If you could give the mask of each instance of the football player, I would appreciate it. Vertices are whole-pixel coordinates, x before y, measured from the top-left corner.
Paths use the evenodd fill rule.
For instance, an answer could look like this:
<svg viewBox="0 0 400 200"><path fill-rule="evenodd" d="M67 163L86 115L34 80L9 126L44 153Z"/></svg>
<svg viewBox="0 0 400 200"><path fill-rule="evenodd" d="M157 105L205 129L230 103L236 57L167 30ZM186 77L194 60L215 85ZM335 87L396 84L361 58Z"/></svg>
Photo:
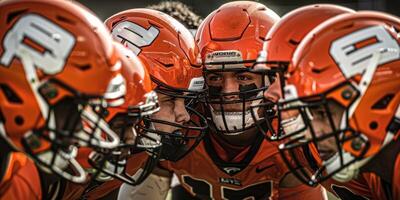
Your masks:
<svg viewBox="0 0 400 200"><path fill-rule="evenodd" d="M154 159L149 159L148 154L142 152L145 150L151 150L158 147L157 145L145 146L152 142L156 144L162 141L146 140L150 136L138 134L135 129L135 124L144 116L153 114L159 110L157 96L152 89L151 81L148 72L139 58L130 51L117 42L119 49L128 57L122 61L130 62L122 66L121 72L126 82L126 94L123 98L124 102L119 98L112 96L108 96L105 98L110 106L107 109L105 119L109 124L111 129L120 135L121 141L118 147L112 150L98 149L93 150L89 148L85 149L81 148L78 155L79 161L91 175L91 180L83 184L75 184L71 182L67 182L64 189L59 193L63 193L62 199L76 199L81 198L84 193L93 188L115 178L131 184L137 184L146 178L158 160ZM131 150L136 154L141 154L135 156L136 168L134 169L130 166L128 166L130 172L136 171L138 173L127 174L127 160L131 154ZM140 166L144 169L139 170ZM131 177L134 174L137 176Z"/></svg>
<svg viewBox="0 0 400 200"><path fill-rule="evenodd" d="M294 10L285 15L279 22L274 25L267 35L267 40L264 44L263 50L259 58L259 64L266 64L267 69L281 69L274 71L281 72L280 76L284 77L284 73L287 73L291 71L290 61L298 45L306 35L309 32L318 25L330 18L346 13L354 13L354 11L340 6L327 4L318 4L314 5L309 5ZM352 199L357 195L371 198L371 191L368 185L364 183L365 181L361 176L360 178L344 183L338 182L333 179L330 179L321 183L326 189L343 199ZM286 130L290 132L298 126L295 120L284 124ZM310 158L312 151L308 148L303 148L304 154L305 152L304 158ZM307 20L307 24L301 23ZM283 138L274 138L278 140ZM283 78L283 84L285 81ZM276 133L279 130L275 130ZM280 135L284 137L286 135Z"/></svg>
<svg viewBox="0 0 400 200"><path fill-rule="evenodd" d="M137 128L138 134L152 134L153 142L161 140L160 158L173 161L179 160L192 150L200 141L207 126L205 118L192 107L201 96L203 89L203 80L198 49L194 42L193 37L187 29L175 19L161 12L148 9L132 9L117 14L106 20L106 24L110 29L114 39L120 42L141 59L149 71L152 82L152 87L158 94L160 111L149 117L145 117ZM143 184L133 187L129 183L123 184L119 181L111 181L90 189L84 194L87 199L95 199L106 197L114 198L114 192L120 190L126 192L133 198L140 199L163 199L165 195L160 196L160 192L155 192L145 186L158 184L162 194L166 194L162 188L169 188L170 182L168 177L172 175L167 170L156 169L154 173L147 178ZM138 159L133 154L128 162L126 171L134 177ZM136 192L139 187L146 190L141 192ZM158 152L147 151L147 153L153 154Z"/></svg>
<svg viewBox="0 0 400 200"><path fill-rule="evenodd" d="M279 105L280 114L283 119L282 127L290 123L296 125L285 129L287 142L280 146L284 160L289 159L296 162L287 162L288 166L298 178L311 185L327 180L341 182L352 181L352 184L331 184L335 192L340 196L349 199L355 199L360 194L369 199L400 199L400 177L397 169L400 162L399 152L400 147L398 139L399 131L400 72L399 63L399 19L386 14L374 12L358 12L360 13L345 14L331 19L319 25L306 36L295 51L285 87L285 97L286 101ZM312 146L318 155L313 162L317 169L313 171L305 170L301 167L292 151L307 146ZM351 196L347 195L349 191L354 192Z"/></svg>
<svg viewBox="0 0 400 200"><path fill-rule="evenodd" d="M181 2L177 1L161 1L160 3L146 7L147 8L157 10L167 14L171 16L175 19L182 23L185 27L189 29L193 36L195 36L197 30L203 18L197 14L193 8ZM174 174L171 183L171 198L174 199L176 195L178 195L182 193L185 194L185 191L179 183L179 181ZM184 198L186 197L181 197Z"/></svg>
<svg viewBox="0 0 400 200"><path fill-rule="evenodd" d="M76 160L77 146L89 146L93 148L111 149L117 146L119 142L119 138L101 118L104 105L102 98L108 94L119 96L126 95L123 91L109 91L110 87L115 88L125 87L120 72L122 55L115 47L107 30L100 20L84 7L74 2L64 1L25 0L23 1L1 1L0 6L1 19L0 76L0 126L2 154L2 174L0 194L3 199L18 198L34 199L49 198L48 192L59 187L55 184L61 178L78 183L86 181L86 173ZM33 166L32 159L38 167Z"/></svg>
<svg viewBox="0 0 400 200"><path fill-rule="evenodd" d="M190 153L183 158L175 162L166 161L161 163L162 167L177 174L182 185L191 195L190 199L242 199L251 198L256 199L279 198L296 199L300 198L321 199L325 198L320 188L311 188L301 184L289 173L282 160L277 149L278 143L267 142L264 138L264 133L259 132L251 116L250 105L266 101L262 94L268 87L270 83L269 76L259 75L252 71L252 67L262 46L264 36L270 28L279 18L275 13L261 4L254 2L241 1L225 4L208 16L201 25L196 36L204 63L205 77L208 88L204 111L208 118L211 127L201 143ZM270 108L264 108L253 112L259 116L258 120L269 114ZM124 194L123 198L133 197L135 193L123 192L121 188L120 197ZM136 193L142 191L136 189Z"/></svg>
<svg viewBox="0 0 400 200"><path fill-rule="evenodd" d="M277 76L278 82L277 86L283 86L285 81L284 79L285 75L290 68L290 62L295 50L306 34L318 25L330 18L346 13L354 13L355 11L344 7L330 4L315 4L301 7L291 11L282 17L280 21L274 24L266 36L262 51L261 51L257 61L257 67L266 69L272 71ZM268 128L271 134L266 135L268 140L274 140L283 139L278 136L285 136L282 134L278 134L280 130L276 129L276 130ZM266 97L271 97L273 90L265 93ZM263 132L269 131L261 126L256 126ZM259 104L259 106L264 106L263 104ZM282 91L283 88L277 89ZM270 121L266 121L267 124Z"/></svg>

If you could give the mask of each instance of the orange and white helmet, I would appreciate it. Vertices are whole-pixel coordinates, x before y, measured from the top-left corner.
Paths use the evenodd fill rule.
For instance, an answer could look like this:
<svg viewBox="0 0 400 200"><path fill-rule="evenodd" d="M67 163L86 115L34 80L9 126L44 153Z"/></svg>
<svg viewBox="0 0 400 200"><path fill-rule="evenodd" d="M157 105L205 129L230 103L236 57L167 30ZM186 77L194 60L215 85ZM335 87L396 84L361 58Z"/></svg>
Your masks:
<svg viewBox="0 0 400 200"><path fill-rule="evenodd" d="M206 78L206 84L208 89L206 93L207 114L207 118L210 123L210 127L215 131L227 135L237 135L254 127L264 121L263 119L270 115L269 111L271 111L271 103L261 109L257 106L254 110L245 108L240 111L224 111L223 106L234 106L234 104L251 104L253 107L267 101L262 94L269 86L273 78L262 74L262 85L251 84L245 85L239 83L239 88L234 91L224 91L221 85L215 85L209 83L208 77L216 73L229 73L234 72L239 75L245 72L254 72L254 67L259 53L262 49L265 37L273 24L277 22L280 18L276 13L268 8L264 5L257 2L245 1L236 1L224 4L207 16L202 23L197 31L195 39L199 46L203 63L203 68Z"/></svg>
<svg viewBox="0 0 400 200"><path fill-rule="evenodd" d="M153 148L155 144L162 142L162 158L174 161L178 160L192 150L200 141L205 132L207 126L205 118L191 106L203 95L203 81L201 65L198 48L191 33L180 23L171 17L161 12L149 9L132 9L118 13L107 19L105 23L110 28L113 38L120 42L138 56L148 68L153 85L153 89L158 93L166 95L172 99L179 98L184 98L190 105L185 106L190 116L190 122L184 124L166 121L148 117L144 117L142 125L144 125L139 127L139 134L144 133L148 138L148 140L142 140L142 148ZM174 132L167 132L155 129L153 124L159 124L174 127Z"/></svg>
<svg viewBox="0 0 400 200"><path fill-rule="evenodd" d="M346 13L354 13L355 11L345 7L329 4L312 4L314 5L309 5L298 8L284 15L280 21L274 24L270 31L268 33L261 52L258 59L258 64L262 65L272 73L276 73L279 78L281 90L282 90L285 84L284 78L284 74L289 72L292 70L289 65L295 50L300 43L307 34L309 32L318 25L330 18ZM270 135L266 135L270 140L282 139L285 135L280 131L283 129L275 130L270 128ZM281 124L275 127L282 128ZM288 127L293 125L291 124L285 124ZM282 122L279 118L278 122ZM266 132L266 129L261 131ZM274 126L267 126L268 128ZM260 125L259 128L263 128Z"/></svg>
<svg viewBox="0 0 400 200"><path fill-rule="evenodd" d="M286 113L298 113L297 117L288 120L295 120L299 125L296 130L291 130L288 142L280 146L281 151L288 152L314 144L322 161L317 172L310 173L304 170L300 170L301 166L294 161L289 166L295 174L308 184L314 185L332 176L339 181L348 181L357 176L359 170L368 160L393 141L399 134L399 126L400 112L399 108L400 96L400 42L398 30L400 30L400 19L390 15L377 12L365 12L345 14L330 19L313 29L303 40L295 51L292 62L292 67L285 86L286 100L280 107L282 116ZM319 121L324 121L324 124L315 125ZM286 160L297 160L292 158L286 158Z"/></svg>
<svg viewBox="0 0 400 200"><path fill-rule="evenodd" d="M123 96L125 91L116 89L125 87L123 78L120 73L122 54L115 49L110 36L106 28L99 19L84 7L74 2L67 1L23 0L21 1L1 1L0 6L0 86L0 130L2 139L15 149L27 153L46 171L55 173L73 182L83 182L85 178L85 173L75 159L77 148L75 144L97 148L115 148L119 143L119 137L111 130L98 112L102 110L103 103L102 98L108 95Z"/></svg>

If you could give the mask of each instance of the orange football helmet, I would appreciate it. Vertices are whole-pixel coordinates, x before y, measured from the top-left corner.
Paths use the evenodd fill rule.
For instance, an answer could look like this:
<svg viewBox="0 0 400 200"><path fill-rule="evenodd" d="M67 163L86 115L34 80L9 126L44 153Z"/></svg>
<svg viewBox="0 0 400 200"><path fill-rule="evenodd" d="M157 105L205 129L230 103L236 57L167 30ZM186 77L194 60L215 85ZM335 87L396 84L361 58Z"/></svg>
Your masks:
<svg viewBox="0 0 400 200"><path fill-rule="evenodd" d="M305 36L309 32L318 25L328 19L344 13L354 13L355 11L341 6L329 4L315 4L301 7L290 12L283 16L281 20L274 25L268 33L258 60L259 65L264 65L265 69L269 70L273 73L275 72L279 78L282 91L285 83L283 74L291 71L289 64L295 50ZM281 123L278 128L278 130L270 129L271 135L266 135L271 140L281 139L288 135L282 134ZM262 126L258 126L263 132L268 132ZM279 123L283 120L278 119ZM273 127L272 125L266 127ZM258 106L263 106L262 104Z"/></svg>
<svg viewBox="0 0 400 200"><path fill-rule="evenodd" d="M206 79L214 74L219 73L232 73L239 74L247 72L255 73L254 68L258 54L261 49L267 33L270 29L280 18L277 14L262 4L256 2L244 1L237 1L224 4L205 18L197 31L195 39L199 46L203 63ZM239 106L251 103L252 107L268 100L263 98L263 91L265 91L273 80L273 77L261 74L262 85L259 87L255 84L239 84L239 88L233 92L221 91L224 89L219 85L211 84L206 80L206 84L208 89L206 93L206 107L207 118L211 125L210 127L215 131L227 135L237 135L242 133L247 130L252 129L270 115L272 103L262 109L257 108L253 109L244 108L239 111L224 111L224 106ZM259 126L264 126L264 123Z"/></svg>
<svg viewBox="0 0 400 200"><path fill-rule="evenodd" d="M279 147L281 151L290 153L281 155L292 155L293 150L314 144L322 160L321 166L313 174L301 169L298 162L288 162L299 158L285 158L288 165L297 176L307 184L314 185L332 176L339 181L348 181L357 176L359 170L370 158L378 153L381 149L394 140L393 138L399 135L400 103L400 42L398 30L400 30L400 19L390 15L377 12L357 12L359 13L346 14L330 19L318 26L306 36L295 51L292 62L292 69L288 77L285 89L286 101L280 105L281 115L291 112L300 114L288 120L293 120L300 125L290 133L289 141Z"/></svg>
<svg viewBox="0 0 400 200"><path fill-rule="evenodd" d="M152 147L156 143L162 142L162 153L161 157L168 160L177 161L193 149L200 141L203 136L207 126L205 118L198 112L194 108L195 102L202 97L204 80L202 76L201 62L198 49L191 34L181 23L169 16L161 12L149 9L131 9L119 13L106 20L106 25L110 28L112 36L141 58L143 62L148 68L153 85L153 89L158 93L166 95L172 99L179 98L183 98L189 103L186 107L191 117L190 122L183 124L166 121L144 116L143 121L139 127L139 132L148 136L148 140L142 140L141 144L143 148ZM154 128L154 124L159 124L174 127L175 131L171 132L160 131Z"/></svg>
<svg viewBox="0 0 400 200"><path fill-rule="evenodd" d="M124 96L124 92L114 89L124 87L124 81L119 72L121 67L121 54L115 49L108 31L98 18L81 5L73 2L66 1L23 0L21 1L1 1L0 6L0 36L1 40L0 55L0 130L2 139L15 149L26 153L32 157L44 171L55 173L73 182L84 182L86 176L84 171L75 159L77 148L75 144L97 148L113 148L118 146L119 138L101 118L102 101L97 101L107 95Z"/></svg>

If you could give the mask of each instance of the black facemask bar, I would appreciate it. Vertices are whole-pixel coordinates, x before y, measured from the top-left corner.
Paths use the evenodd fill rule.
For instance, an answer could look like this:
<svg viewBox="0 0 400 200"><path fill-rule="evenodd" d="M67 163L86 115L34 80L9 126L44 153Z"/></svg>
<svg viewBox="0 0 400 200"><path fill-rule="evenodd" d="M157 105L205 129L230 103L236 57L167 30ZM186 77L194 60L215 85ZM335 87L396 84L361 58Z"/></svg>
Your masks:
<svg viewBox="0 0 400 200"><path fill-rule="evenodd" d="M285 101L278 104L278 115L282 116L286 112L298 113L302 123L302 126L291 132L285 132L281 138L285 138L285 143L281 144L279 148L280 153L284 161L293 174L302 182L311 186L315 186L323 181L328 179L343 169L363 158L365 154L368 150L370 145L368 141L362 135L351 128L349 124L349 108L354 101L360 95L357 90L350 82L345 82L328 91L321 94ZM349 106L345 110L343 115L345 119L343 127L337 127L332 116L332 112L329 107L332 102L327 98L331 92L334 92L342 87L346 87L351 88L354 92L351 98L353 99ZM313 123L310 114L310 110L317 108L326 116L330 131L327 131L323 134L318 135L317 128ZM324 150L320 148L320 144L324 142L334 142L336 150L334 156L323 160L319 156ZM351 142L352 146L357 145L353 148L359 151L358 156L353 156L349 157L350 154L344 151L342 147L344 143ZM314 148L318 155L310 156L310 153L304 150ZM303 160L307 158L309 166L315 166L310 168L305 167ZM284 124L280 123L279 126L283 129ZM307 138L304 132L308 132L309 136ZM332 168L333 163L336 159L335 166ZM298 152L304 152L299 154Z"/></svg>
<svg viewBox="0 0 400 200"><path fill-rule="evenodd" d="M212 129L221 134L238 134L256 127L265 135L270 134L269 131L273 127L272 123L275 113L273 109L275 105L274 103L264 98L264 92L268 89L270 85L267 85L267 78L270 84L271 84L275 81L276 73L270 70L258 69L256 67L258 63L254 60L247 60L243 61L213 62L206 63L203 71L206 78L209 74L215 74L227 72L239 73L248 72L261 76L261 87L257 87L256 84L243 85L239 85L238 92L222 93L222 86L218 87L213 86L206 82L206 87L207 89L205 101L205 108L208 118L212 125ZM241 106L241 119L237 120L242 122L238 124L229 124L233 121L228 119L231 113L224 110L224 105L231 105L236 104ZM242 67L229 67L229 65L239 65ZM237 98L235 98L228 100L232 96ZM259 103L253 103L253 101L259 101ZM245 106L250 103L254 105L249 105ZM215 115L213 117L213 111ZM214 109L219 109L215 111Z"/></svg>
<svg viewBox="0 0 400 200"><path fill-rule="evenodd" d="M160 142L156 140L161 140L162 150L160 159L163 159L175 162L181 159L195 148L199 143L203 137L208 126L205 118L201 113L197 111L198 107L198 101L204 98L204 90L194 91L173 88L166 85L154 78L153 81L158 85L155 90L158 93L166 95L172 98L181 98L185 100L185 107L190 117L189 121L183 124L157 119L147 116L142 118L142 122L137 125L138 134L155 143ZM171 133L155 129L156 124L172 126L178 129Z"/></svg>

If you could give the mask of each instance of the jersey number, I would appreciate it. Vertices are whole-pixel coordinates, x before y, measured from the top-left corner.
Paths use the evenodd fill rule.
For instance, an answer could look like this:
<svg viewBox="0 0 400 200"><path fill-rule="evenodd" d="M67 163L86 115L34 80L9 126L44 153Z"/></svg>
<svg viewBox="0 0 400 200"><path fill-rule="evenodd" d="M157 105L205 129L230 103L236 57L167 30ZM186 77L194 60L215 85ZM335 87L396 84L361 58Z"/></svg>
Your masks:
<svg viewBox="0 0 400 200"><path fill-rule="evenodd" d="M221 186L221 199L231 200L238 199L245 200L268 199L272 193L272 181L268 181L266 182L259 183L252 185L248 186L244 188L237 189ZM202 199L214 199L212 189L212 185L204 180L196 179L186 175L183 175L182 178L183 183L191 189L191 192L195 194L197 198Z"/></svg>

